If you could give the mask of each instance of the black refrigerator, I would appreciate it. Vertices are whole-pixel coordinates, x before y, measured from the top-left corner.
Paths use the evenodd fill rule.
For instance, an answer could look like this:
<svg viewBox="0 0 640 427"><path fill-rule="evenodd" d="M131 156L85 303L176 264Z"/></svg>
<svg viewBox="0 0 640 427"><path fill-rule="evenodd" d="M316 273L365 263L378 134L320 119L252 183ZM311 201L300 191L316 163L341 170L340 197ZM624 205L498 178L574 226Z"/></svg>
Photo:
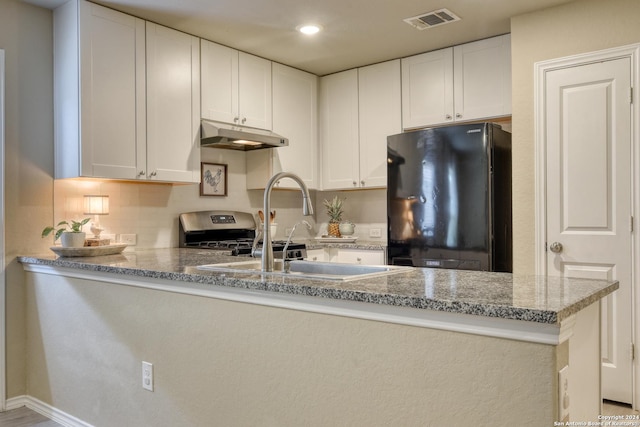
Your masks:
<svg viewBox="0 0 640 427"><path fill-rule="evenodd" d="M387 199L388 231L388 264L485 271L512 272L511 134L503 130L499 125L491 123L464 124L412 131L388 137L388 176Z"/></svg>

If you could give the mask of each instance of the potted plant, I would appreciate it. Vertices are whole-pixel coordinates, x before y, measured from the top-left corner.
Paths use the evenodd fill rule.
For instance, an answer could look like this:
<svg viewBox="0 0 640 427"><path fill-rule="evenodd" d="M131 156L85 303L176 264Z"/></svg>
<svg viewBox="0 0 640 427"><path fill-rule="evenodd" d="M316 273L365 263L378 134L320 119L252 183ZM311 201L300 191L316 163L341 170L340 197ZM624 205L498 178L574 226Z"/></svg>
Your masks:
<svg viewBox="0 0 640 427"><path fill-rule="evenodd" d="M79 221L71 220L71 223L64 221L59 222L55 227L49 226L44 228L42 232L42 238L46 237L54 231L54 242L59 238L61 238L61 243L63 247L83 247L85 242L86 233L81 230L83 226L90 221L90 217Z"/></svg>
<svg viewBox="0 0 640 427"><path fill-rule="evenodd" d="M337 195L330 201L325 199L323 203L327 210L327 214L328 214L330 218L328 226L327 232L329 236L338 237L342 237L339 229L340 221L342 220L343 208L344 199L340 199Z"/></svg>

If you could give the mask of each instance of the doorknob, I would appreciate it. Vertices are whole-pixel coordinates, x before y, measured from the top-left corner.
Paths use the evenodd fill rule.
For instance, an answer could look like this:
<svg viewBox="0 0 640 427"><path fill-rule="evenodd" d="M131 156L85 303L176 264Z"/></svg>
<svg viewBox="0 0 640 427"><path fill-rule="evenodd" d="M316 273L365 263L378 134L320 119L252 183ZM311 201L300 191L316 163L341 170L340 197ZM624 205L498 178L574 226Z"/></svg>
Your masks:
<svg viewBox="0 0 640 427"><path fill-rule="evenodd" d="M559 242L554 242L550 245L549 249L554 253L558 253L562 252L563 248L563 245Z"/></svg>

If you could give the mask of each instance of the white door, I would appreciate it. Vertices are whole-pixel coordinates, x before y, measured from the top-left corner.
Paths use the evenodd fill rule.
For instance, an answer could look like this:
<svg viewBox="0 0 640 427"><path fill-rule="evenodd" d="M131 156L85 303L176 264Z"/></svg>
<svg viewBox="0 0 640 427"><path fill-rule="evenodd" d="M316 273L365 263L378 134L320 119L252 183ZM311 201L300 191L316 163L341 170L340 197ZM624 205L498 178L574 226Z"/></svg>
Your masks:
<svg viewBox="0 0 640 427"><path fill-rule="evenodd" d="M602 386L603 398L628 403L632 402L632 231L631 226L632 202L631 183L632 169L631 140L631 60L627 57L549 71L545 78L546 113L546 178L547 210L546 214L547 270L549 275L619 280L620 288L602 302Z"/></svg>
<svg viewBox="0 0 640 427"><path fill-rule="evenodd" d="M5 80L4 76L5 62L5 51L0 48L0 412L5 411L6 395L6 363L6 350L5 346L6 340L5 307L6 307L5 294L6 289L5 280L5 257L4 234L5 219L4 206L4 148L5 144L4 139L4 103L4 94Z"/></svg>

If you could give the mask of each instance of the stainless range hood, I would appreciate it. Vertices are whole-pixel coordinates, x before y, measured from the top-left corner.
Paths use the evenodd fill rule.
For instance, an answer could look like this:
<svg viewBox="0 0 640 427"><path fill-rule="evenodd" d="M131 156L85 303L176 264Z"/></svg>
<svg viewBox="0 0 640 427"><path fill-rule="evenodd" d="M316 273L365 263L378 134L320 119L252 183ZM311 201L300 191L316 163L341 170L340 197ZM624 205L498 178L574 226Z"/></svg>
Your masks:
<svg viewBox="0 0 640 427"><path fill-rule="evenodd" d="M244 151L268 148L284 147L288 145L288 139L269 131L249 127L245 127L202 119L201 122L201 147L205 147L231 149Z"/></svg>

